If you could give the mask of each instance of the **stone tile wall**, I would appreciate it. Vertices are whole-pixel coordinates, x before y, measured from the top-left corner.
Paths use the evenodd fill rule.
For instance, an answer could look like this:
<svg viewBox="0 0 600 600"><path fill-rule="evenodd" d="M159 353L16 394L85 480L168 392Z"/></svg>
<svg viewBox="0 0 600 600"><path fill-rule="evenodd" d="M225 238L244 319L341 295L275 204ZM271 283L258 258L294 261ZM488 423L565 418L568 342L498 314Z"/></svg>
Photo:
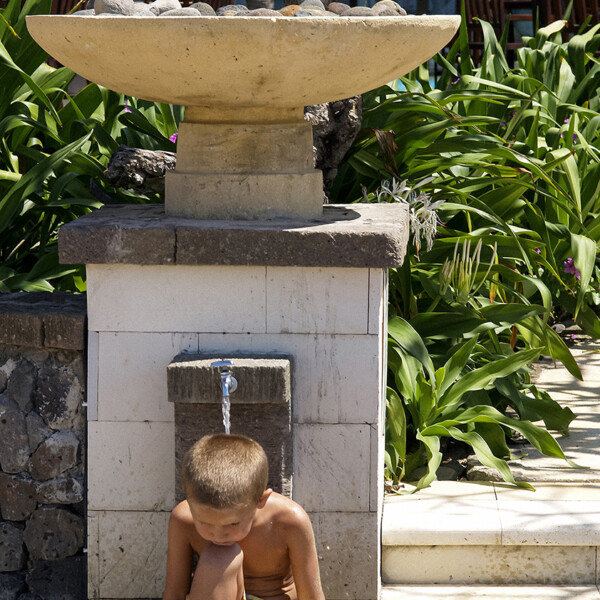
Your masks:
<svg viewBox="0 0 600 600"><path fill-rule="evenodd" d="M84 510L85 416L82 406L85 396L84 361L86 308L85 297L66 294L20 293L16 294L0 294L0 600L81 600L85 598L86 572L84 552L85 528Z"/></svg>

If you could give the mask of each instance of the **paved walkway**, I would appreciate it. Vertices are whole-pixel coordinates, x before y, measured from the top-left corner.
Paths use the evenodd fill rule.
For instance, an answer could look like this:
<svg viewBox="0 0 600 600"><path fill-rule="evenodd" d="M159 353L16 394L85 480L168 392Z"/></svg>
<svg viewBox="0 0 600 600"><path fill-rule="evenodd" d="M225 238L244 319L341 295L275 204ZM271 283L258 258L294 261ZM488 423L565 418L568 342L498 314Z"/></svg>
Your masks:
<svg viewBox="0 0 600 600"><path fill-rule="evenodd" d="M600 342L585 339L575 343L571 350L582 372L583 381L576 380L561 364L554 365L548 360L542 362L542 367L535 379L538 388L545 390L558 402L563 406L567 406L576 414L576 419L572 421L568 438L554 433L568 459L589 469L572 469L561 460L544 456L534 448L528 445L523 447L526 457L509 462L515 478L535 482L571 482L575 483L600 482ZM469 479L482 479L481 474L475 475L476 470L481 473L482 467L470 470ZM486 478L499 481L499 475L486 469Z"/></svg>

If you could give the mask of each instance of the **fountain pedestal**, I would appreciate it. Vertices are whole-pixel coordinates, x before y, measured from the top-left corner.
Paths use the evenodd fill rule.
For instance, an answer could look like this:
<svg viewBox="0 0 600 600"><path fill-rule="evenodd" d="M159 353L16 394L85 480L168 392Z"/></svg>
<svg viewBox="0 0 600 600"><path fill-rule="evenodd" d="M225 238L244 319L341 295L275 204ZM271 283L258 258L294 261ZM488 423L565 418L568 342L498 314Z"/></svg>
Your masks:
<svg viewBox="0 0 600 600"><path fill-rule="evenodd" d="M291 357L293 497L308 511L315 529L324 590L328 600L377 600L380 589L380 527L383 493L384 397L386 358L387 268L401 265L407 240L407 214L403 205L326 206L322 216L316 220L244 221L202 221L167 216L162 206L107 206L62 228L59 244L62 262L88 263L89 382L88 537L90 598L159 598L164 580L167 520L175 501L174 415L167 391L167 365L181 352L210 354L214 356L277 354ZM232 405L232 423L236 418L236 404Z"/></svg>

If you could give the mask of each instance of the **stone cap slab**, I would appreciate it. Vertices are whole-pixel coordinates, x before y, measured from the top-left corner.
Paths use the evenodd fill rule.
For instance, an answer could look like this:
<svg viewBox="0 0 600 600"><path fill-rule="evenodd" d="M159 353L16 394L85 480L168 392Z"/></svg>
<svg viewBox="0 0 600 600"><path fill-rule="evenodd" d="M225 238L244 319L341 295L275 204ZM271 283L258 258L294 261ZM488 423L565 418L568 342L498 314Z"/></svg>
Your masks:
<svg viewBox="0 0 600 600"><path fill-rule="evenodd" d="M153 205L135 205L105 206L62 227L59 237L59 254L62 264L102 264L117 263L147 265L219 265L390 268L402 265L408 239L408 208L401 204L373 204L325 205L322 218L307 220L276 219L265 221L196 220L166 215L163 204Z"/></svg>
<svg viewBox="0 0 600 600"><path fill-rule="evenodd" d="M232 361L231 373L238 383L237 389L231 393L230 400L232 404L291 404L291 376L290 357L282 355L232 355L222 356L184 353L176 356L167 368L168 396L169 402L192 404L220 404L222 398L220 369L210 365L217 361Z"/></svg>
<svg viewBox="0 0 600 600"><path fill-rule="evenodd" d="M17 292L15 293L0 293L0 343L35 348L52 348L70 350L85 350L86 314L86 296L59 292Z"/></svg>

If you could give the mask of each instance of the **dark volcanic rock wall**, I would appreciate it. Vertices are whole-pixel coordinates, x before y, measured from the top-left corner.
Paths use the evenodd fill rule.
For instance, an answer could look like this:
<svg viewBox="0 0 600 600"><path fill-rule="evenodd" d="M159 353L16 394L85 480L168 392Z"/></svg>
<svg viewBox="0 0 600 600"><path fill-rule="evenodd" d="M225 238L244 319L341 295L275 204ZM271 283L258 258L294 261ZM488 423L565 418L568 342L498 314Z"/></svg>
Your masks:
<svg viewBox="0 0 600 600"><path fill-rule="evenodd" d="M85 438L85 360L84 356L86 308L85 297L66 294L19 293L0 295L0 600L81 600L86 597L84 492Z"/></svg>

